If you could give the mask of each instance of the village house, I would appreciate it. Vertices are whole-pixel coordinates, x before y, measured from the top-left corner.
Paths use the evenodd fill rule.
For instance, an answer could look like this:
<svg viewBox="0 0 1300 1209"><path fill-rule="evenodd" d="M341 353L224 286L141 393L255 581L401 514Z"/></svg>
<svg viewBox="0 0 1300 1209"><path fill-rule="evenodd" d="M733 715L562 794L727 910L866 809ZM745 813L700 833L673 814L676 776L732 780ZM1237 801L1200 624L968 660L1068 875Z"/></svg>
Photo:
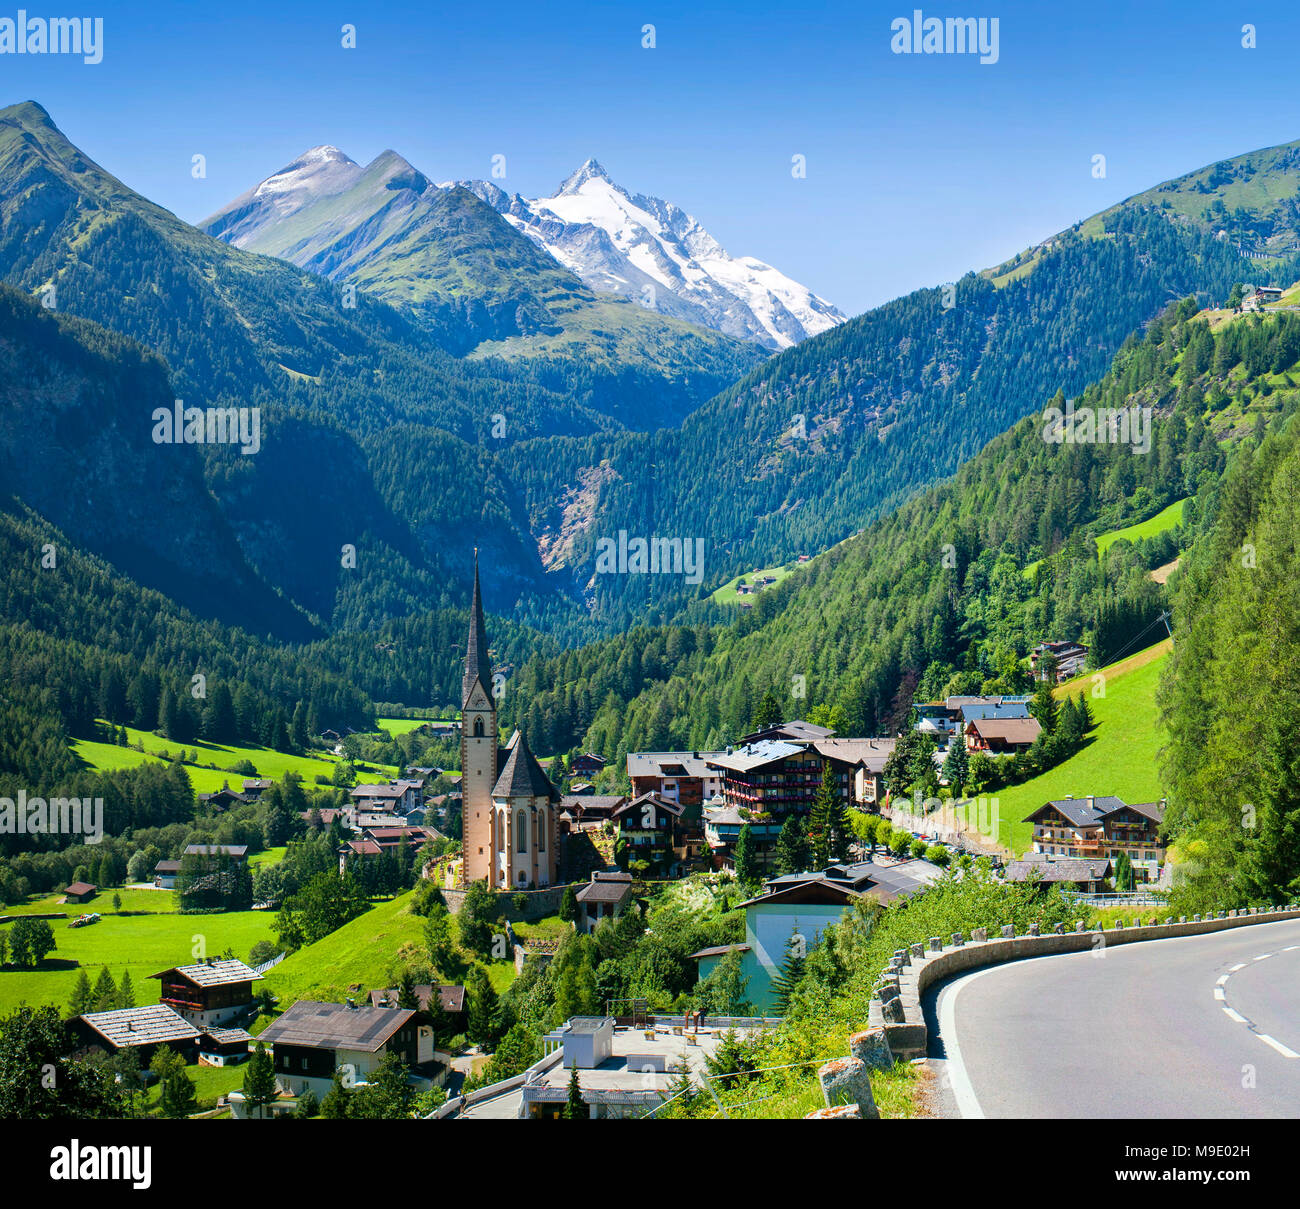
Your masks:
<svg viewBox="0 0 1300 1209"><path fill-rule="evenodd" d="M802 936L806 951L812 948L822 931L862 899L873 899L883 905L922 890L941 875L941 869L925 861L908 861L888 866L868 861L832 865L820 872L797 873L768 879L763 893L739 905L747 912L744 943L710 947L690 955L698 962L699 977L704 979L729 952L740 952L742 976L748 979L745 993L757 1012L770 1012L776 1006L773 982L786 958L787 945L792 935Z"/></svg>
<svg viewBox="0 0 1300 1209"><path fill-rule="evenodd" d="M253 1038L245 1028L210 1026L203 1027L198 1043L198 1060L200 1065L223 1066L239 1064L248 1059Z"/></svg>
<svg viewBox="0 0 1300 1209"><path fill-rule="evenodd" d="M178 860L168 860L164 859L157 862L154 869L154 883L157 888L171 889L175 888L176 879L180 872L182 862Z"/></svg>
<svg viewBox="0 0 1300 1209"><path fill-rule="evenodd" d="M1166 846L1159 833L1165 807L1165 801L1130 804L1115 796L1068 797L1049 801L1023 820L1033 823L1032 852L1058 856L1084 858L1109 858L1112 863L1123 853L1128 855L1138 882L1155 881L1166 858Z"/></svg>
<svg viewBox="0 0 1300 1209"><path fill-rule="evenodd" d="M650 752L628 753L627 770L634 798L650 792L684 807L684 817L688 822L700 819L703 804L722 792L722 773L709 763L723 752Z"/></svg>
<svg viewBox="0 0 1300 1209"><path fill-rule="evenodd" d="M392 826L374 826L367 823L361 826L359 836L342 844L339 850L339 870L341 876L355 860L382 856L388 853L399 853L405 845L412 862L416 861L419 853L424 844L435 837L435 832L423 826L406 826L402 820L394 820Z"/></svg>
<svg viewBox="0 0 1300 1209"><path fill-rule="evenodd" d="M632 898L632 876L624 871L592 871L589 883L575 894L579 909L579 916L575 926L580 933L589 934L605 919L619 917Z"/></svg>
<svg viewBox="0 0 1300 1209"><path fill-rule="evenodd" d="M298 1000L263 1031L258 1040L272 1048L277 1087L284 1093L299 1094L311 1089L321 1099L328 1092L336 1069L342 1070L354 1086L363 1084L388 1053L393 1053L411 1068L418 1064L418 1026L414 1010Z"/></svg>
<svg viewBox="0 0 1300 1209"><path fill-rule="evenodd" d="M413 989L418 1006L415 1010L418 1035L417 1044L417 1065L424 1066L435 1061L436 1040L431 1023L430 1007L435 989L431 984L417 984ZM437 986L438 1000L445 1017L447 1037L464 1031L466 1020L465 987L450 984ZM372 990L369 994L370 1004L375 1007L394 1009L400 1008L400 988L389 987L383 990Z"/></svg>
<svg viewBox="0 0 1300 1209"><path fill-rule="evenodd" d="M737 745L743 747L767 741L779 741L811 743L831 737L836 733L833 729L810 723L803 720L795 720L787 722L772 724L742 737Z"/></svg>
<svg viewBox="0 0 1300 1209"><path fill-rule="evenodd" d="M273 784L272 780L265 778L245 779L242 784L243 794L251 800L258 800Z"/></svg>
<svg viewBox="0 0 1300 1209"><path fill-rule="evenodd" d="M1055 682L1059 684L1079 674L1084 670L1089 648L1085 645L1076 642L1064 641L1050 641L1041 643L1034 647L1030 655L1031 671L1035 679L1040 680L1044 678L1039 669L1039 665L1044 656L1050 655L1056 662Z"/></svg>
<svg viewBox="0 0 1300 1209"><path fill-rule="evenodd" d="M562 797L560 802L561 820L567 812L573 825L569 830L586 830L599 829L607 822L612 820L614 812L629 800L626 796L618 795L569 794Z"/></svg>
<svg viewBox="0 0 1300 1209"><path fill-rule="evenodd" d="M1042 853L1030 852L1022 859L1008 862L1002 871L1003 880L1012 883L1037 880L1046 885L1061 884L1081 893L1099 893L1104 889L1112 871L1112 862L1107 858L1058 857Z"/></svg>
<svg viewBox="0 0 1300 1209"><path fill-rule="evenodd" d="M184 856L198 856L212 858L226 858L232 863L243 863L247 857L247 845L224 845L192 844L185 847Z"/></svg>
<svg viewBox="0 0 1300 1209"><path fill-rule="evenodd" d="M63 890L65 901L71 903L85 903L95 896L98 891L97 885L79 881L72 883Z"/></svg>
<svg viewBox="0 0 1300 1209"><path fill-rule="evenodd" d="M964 735L966 724L972 720L1025 718L1029 716L1028 705L1031 695L953 695L942 701L915 703L918 720L914 728L918 732L934 735L942 747L946 747L952 735Z"/></svg>
<svg viewBox="0 0 1300 1209"><path fill-rule="evenodd" d="M252 794L236 792L225 786L220 790L209 793L201 793L197 795L197 801L200 808L208 808L217 813L242 805L246 805L255 800Z"/></svg>
<svg viewBox="0 0 1300 1209"><path fill-rule="evenodd" d="M353 812L358 816L368 813L398 814L422 806L422 786L414 781L400 780L381 785L377 784L358 785L349 791Z"/></svg>
<svg viewBox="0 0 1300 1209"><path fill-rule="evenodd" d="M821 785L824 768L828 763L845 806L873 810L884 795L883 768L897 740L884 738L838 738L826 729L799 720L767 728L756 741L710 758L710 764L722 773L722 800L728 812L722 814L710 806L705 813L705 840L722 867L730 865L735 847L726 842L732 834L739 835L739 824L749 823L759 862L769 864L780 828L790 815L808 816Z"/></svg>
<svg viewBox="0 0 1300 1209"><path fill-rule="evenodd" d="M243 962L231 959L210 959L192 964L171 968L149 976L161 981L160 1001L197 1026L222 1025L252 1012L255 1002L252 983L262 977Z"/></svg>
<svg viewBox="0 0 1300 1209"><path fill-rule="evenodd" d="M726 1030L719 1028L684 1028L678 1016L675 1025L648 1021L635 1027L620 1023L612 1016L575 1016L542 1038L544 1058L527 1072L519 1095L518 1119L558 1120L567 1101L570 1071L576 1069L583 1099L593 1119L638 1119L668 1099L683 1066L697 1085L702 1085L708 1059L716 1052ZM744 1031L747 1023L738 1021L736 1027Z"/></svg>
<svg viewBox="0 0 1300 1209"><path fill-rule="evenodd" d="M605 758L596 753L586 752L574 758L571 765L571 773L575 776L589 777L594 776L603 770L606 764Z"/></svg>
<svg viewBox="0 0 1300 1209"><path fill-rule="evenodd" d="M618 840L627 842L627 860L643 860L656 869L666 872L686 856L679 824L684 807L648 792L624 803L613 811L611 818L617 830Z"/></svg>
<svg viewBox="0 0 1300 1209"><path fill-rule="evenodd" d="M147 1071L158 1047L165 1044L180 1055L187 1065L196 1062L201 1030L164 1003L132 1008L82 1014L69 1020L68 1027L74 1041L74 1056L81 1057L96 1051L112 1056L123 1050L136 1050L142 1071Z"/></svg>
<svg viewBox="0 0 1300 1209"><path fill-rule="evenodd" d="M1012 754L1029 749L1041 731L1041 724L1033 717L1003 719L976 719L965 724L964 732L967 749L971 752L982 752L994 755Z"/></svg>

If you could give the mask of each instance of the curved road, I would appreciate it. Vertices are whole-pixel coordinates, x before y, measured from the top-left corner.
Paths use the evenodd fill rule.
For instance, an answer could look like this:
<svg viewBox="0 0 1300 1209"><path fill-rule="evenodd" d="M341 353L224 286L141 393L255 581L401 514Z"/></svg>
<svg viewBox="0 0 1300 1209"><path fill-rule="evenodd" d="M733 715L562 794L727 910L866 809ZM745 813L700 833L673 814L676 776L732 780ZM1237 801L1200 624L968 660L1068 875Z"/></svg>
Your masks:
<svg viewBox="0 0 1300 1209"><path fill-rule="evenodd" d="M982 969L948 982L927 998L934 1058L946 1058L944 1102L963 1117L1020 1118L1300 1118L1300 919L1194 936L1112 946L1101 951L1030 959Z"/></svg>

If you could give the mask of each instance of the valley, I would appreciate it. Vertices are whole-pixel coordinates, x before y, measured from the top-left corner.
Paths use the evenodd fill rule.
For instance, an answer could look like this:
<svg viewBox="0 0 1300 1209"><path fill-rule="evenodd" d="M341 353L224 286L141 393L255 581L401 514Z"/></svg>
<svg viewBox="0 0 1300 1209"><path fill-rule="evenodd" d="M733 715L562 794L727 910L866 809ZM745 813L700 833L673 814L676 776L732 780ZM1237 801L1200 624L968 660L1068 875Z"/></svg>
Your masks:
<svg viewBox="0 0 1300 1209"><path fill-rule="evenodd" d="M1069 1118L1081 1102L1120 1126L1162 1108L1204 1118L1277 1115L1285 1092L1253 1101L1212 1058L1267 1044L1270 1079L1290 1079L1296 1015L1242 972L1300 905L1300 149L1280 95L1171 126L1201 80L1272 80L1274 25L1243 26L1240 52L1196 13L1127 55L1097 56L1060 14L898 18L893 43L879 15L666 13L645 26L614 14L454 12L393 25L384 5L341 29L271 7L264 20L294 53L273 66L213 31L176 86L178 34L110 20L103 85L16 58L0 140L0 1120L36 1127L169 1119L402 1121L397 1137L448 1120ZM1064 1028L1103 1019L1127 1036L1058 1062L1044 1013L1051 994ZM1168 1049L1164 1020L1185 1021L1198 1064L1141 1065ZM1084 952L1123 948L1114 970L1086 988ZM182 1148L157 1146L159 1191L173 1192ZM1108 1189L1109 1137L1075 1165ZM323 1175L290 1138L275 1154Z"/></svg>

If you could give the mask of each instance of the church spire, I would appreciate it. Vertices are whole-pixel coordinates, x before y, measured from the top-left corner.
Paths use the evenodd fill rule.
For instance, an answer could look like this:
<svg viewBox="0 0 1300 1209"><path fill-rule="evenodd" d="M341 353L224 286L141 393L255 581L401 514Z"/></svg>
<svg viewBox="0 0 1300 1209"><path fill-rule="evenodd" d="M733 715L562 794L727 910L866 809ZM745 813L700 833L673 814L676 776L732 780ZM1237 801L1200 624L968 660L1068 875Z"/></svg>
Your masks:
<svg viewBox="0 0 1300 1209"><path fill-rule="evenodd" d="M478 552L476 547L474 562L474 580L470 622L462 686L462 704L466 705L476 680L480 682L488 698L492 701L492 674L481 597L478 564Z"/></svg>

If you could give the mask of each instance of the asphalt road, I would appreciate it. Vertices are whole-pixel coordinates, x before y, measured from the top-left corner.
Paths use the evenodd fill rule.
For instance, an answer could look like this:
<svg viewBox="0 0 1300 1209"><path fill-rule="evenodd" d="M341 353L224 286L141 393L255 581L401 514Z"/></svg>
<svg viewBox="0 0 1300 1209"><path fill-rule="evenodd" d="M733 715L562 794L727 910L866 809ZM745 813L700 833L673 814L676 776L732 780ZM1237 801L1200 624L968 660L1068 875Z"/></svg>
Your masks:
<svg viewBox="0 0 1300 1209"><path fill-rule="evenodd" d="M1300 920L1290 920L1209 934L1107 947L1100 952L1044 957L991 967L954 979L928 997L933 1057L942 1073L943 1098L949 1112L969 1118L1300 1118Z"/></svg>

